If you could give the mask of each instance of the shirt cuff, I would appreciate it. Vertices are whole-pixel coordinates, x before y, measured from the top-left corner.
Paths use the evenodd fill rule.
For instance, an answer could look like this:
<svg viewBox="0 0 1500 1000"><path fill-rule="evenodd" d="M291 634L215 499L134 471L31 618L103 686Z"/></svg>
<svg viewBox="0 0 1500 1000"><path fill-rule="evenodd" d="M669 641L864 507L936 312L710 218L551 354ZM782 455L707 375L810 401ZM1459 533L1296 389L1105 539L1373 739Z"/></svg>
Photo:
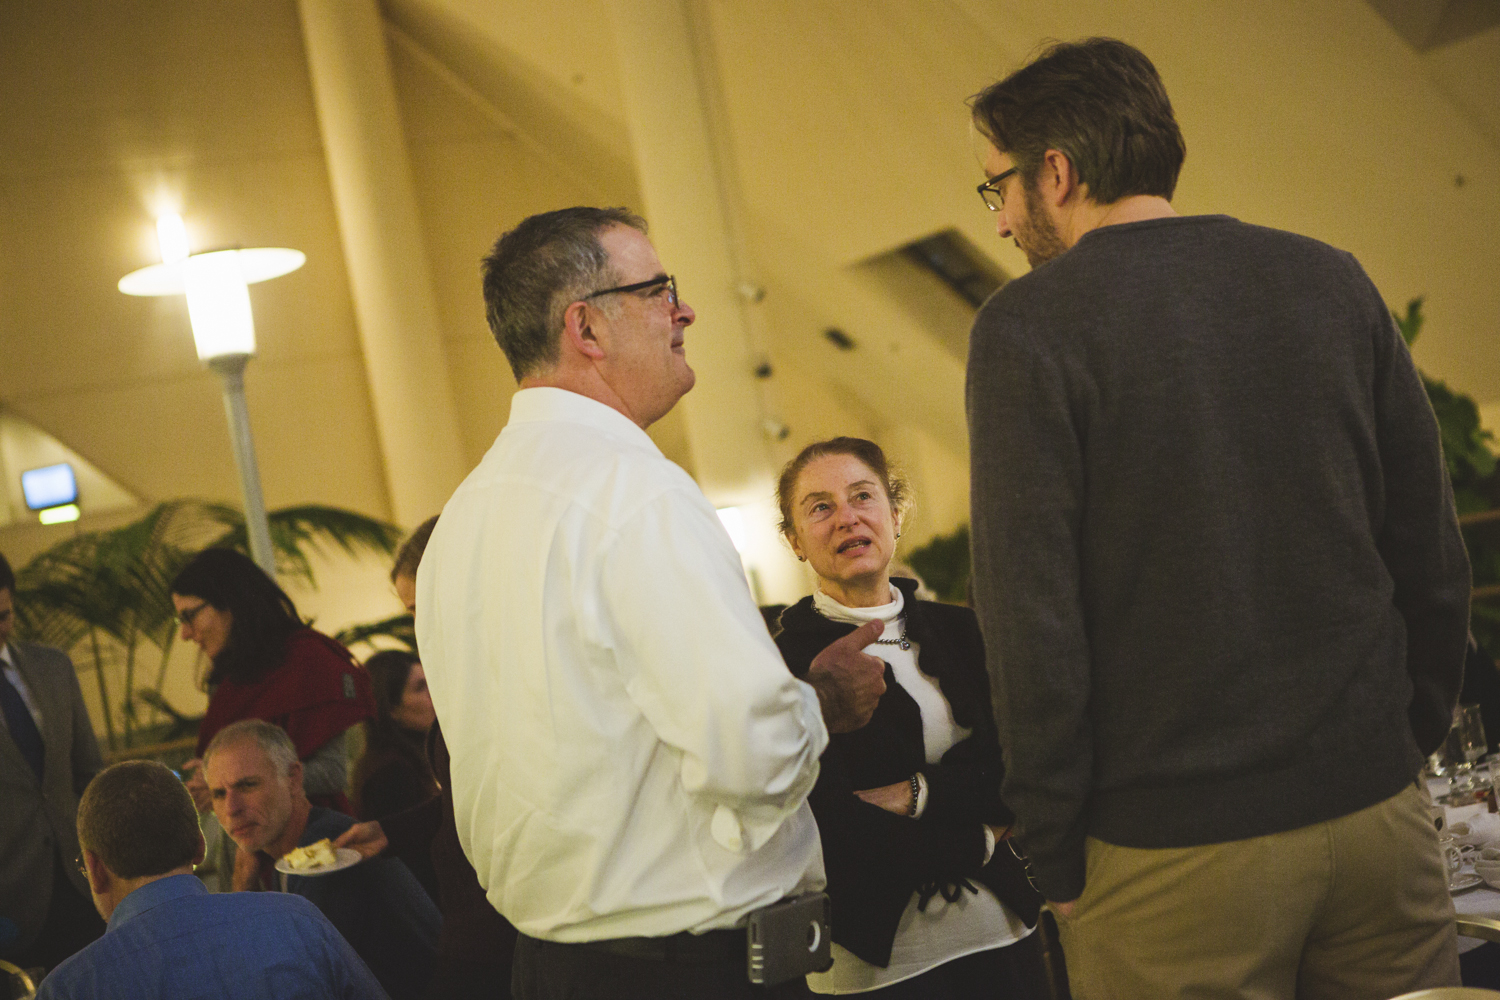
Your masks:
<svg viewBox="0 0 1500 1000"><path fill-rule="evenodd" d="M928 784L924 774L919 771L914 776L917 782L917 793L912 818L919 818L923 815L928 801Z"/></svg>

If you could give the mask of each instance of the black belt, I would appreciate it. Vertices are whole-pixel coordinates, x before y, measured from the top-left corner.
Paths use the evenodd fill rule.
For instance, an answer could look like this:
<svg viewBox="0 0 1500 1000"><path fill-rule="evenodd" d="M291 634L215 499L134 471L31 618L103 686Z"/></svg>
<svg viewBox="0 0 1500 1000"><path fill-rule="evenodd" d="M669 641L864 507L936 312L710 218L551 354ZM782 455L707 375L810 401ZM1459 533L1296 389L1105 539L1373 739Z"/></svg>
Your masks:
<svg viewBox="0 0 1500 1000"><path fill-rule="evenodd" d="M741 928L708 931L702 934L683 932L663 937L634 937L575 943L577 947L640 959L678 964L699 964L746 961L747 941L745 929Z"/></svg>

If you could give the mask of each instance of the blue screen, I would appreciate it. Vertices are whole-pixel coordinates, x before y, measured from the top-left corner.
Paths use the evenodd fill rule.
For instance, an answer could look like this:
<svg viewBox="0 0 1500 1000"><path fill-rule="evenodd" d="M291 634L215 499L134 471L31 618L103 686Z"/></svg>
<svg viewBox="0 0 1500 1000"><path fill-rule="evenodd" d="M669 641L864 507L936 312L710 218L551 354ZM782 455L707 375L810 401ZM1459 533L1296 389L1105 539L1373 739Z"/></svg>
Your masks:
<svg viewBox="0 0 1500 1000"><path fill-rule="evenodd" d="M27 507L32 510L41 510L50 507L77 502L78 492L74 472L68 463L60 464L28 470L21 473L22 488Z"/></svg>

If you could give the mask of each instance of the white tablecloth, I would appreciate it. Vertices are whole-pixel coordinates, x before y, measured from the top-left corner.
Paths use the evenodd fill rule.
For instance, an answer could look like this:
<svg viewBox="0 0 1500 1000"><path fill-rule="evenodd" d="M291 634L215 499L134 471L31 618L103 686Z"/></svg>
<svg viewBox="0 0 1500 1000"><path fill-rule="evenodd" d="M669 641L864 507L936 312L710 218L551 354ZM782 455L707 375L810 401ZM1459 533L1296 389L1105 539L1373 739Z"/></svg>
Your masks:
<svg viewBox="0 0 1500 1000"><path fill-rule="evenodd" d="M1452 830L1456 824L1465 823L1469 825L1469 834L1455 838L1459 844L1479 844L1500 839L1500 814L1489 813L1485 802L1473 805L1458 807L1445 807L1445 831ZM1500 919L1500 891L1484 884L1474 888L1460 891L1453 895L1455 909L1460 916L1479 916ZM1460 937L1458 943L1460 953L1476 948L1484 942L1474 938ZM1429 781L1429 790L1437 796L1447 792L1447 782L1440 780ZM1466 863L1462 869L1462 874L1473 874L1472 864Z"/></svg>

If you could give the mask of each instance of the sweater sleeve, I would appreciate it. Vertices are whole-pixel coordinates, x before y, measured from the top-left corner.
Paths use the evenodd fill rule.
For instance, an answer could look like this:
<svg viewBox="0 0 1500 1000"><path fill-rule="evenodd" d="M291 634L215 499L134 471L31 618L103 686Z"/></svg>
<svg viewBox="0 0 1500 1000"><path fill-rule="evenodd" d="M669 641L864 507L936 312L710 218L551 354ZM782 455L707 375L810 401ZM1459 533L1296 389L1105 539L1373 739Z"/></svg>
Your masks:
<svg viewBox="0 0 1500 1000"><path fill-rule="evenodd" d="M992 732L975 734L951 747L938 764L925 766L921 770L928 784L927 806L922 816L922 821L987 823L1004 826L1014 822L1014 814L1000 799L999 788L1003 771L1001 756Z"/></svg>
<svg viewBox="0 0 1500 1000"><path fill-rule="evenodd" d="M1086 815L1092 778L1092 738L1086 710L1091 692L1090 652L1080 595L1080 526L1084 491L1082 429L1076 426L1068 388L1056 361L1031 346L1042 335L992 301L977 319L971 342L966 395L971 448L971 505L974 597L986 650L996 722L1006 763L1002 797L1018 817L1018 840L1030 859L1035 882L1047 899L1074 900L1083 891Z"/></svg>
<svg viewBox="0 0 1500 1000"><path fill-rule="evenodd" d="M1393 321L1372 283L1359 271L1368 295L1368 319L1374 335L1376 364L1375 403L1385 507L1377 538L1379 552L1394 582L1393 601L1407 628L1407 670L1414 688L1408 715L1416 741L1423 755L1436 751L1446 737L1462 682L1469 621L1470 567L1458 523L1450 480L1442 454L1438 426L1420 376Z"/></svg>

